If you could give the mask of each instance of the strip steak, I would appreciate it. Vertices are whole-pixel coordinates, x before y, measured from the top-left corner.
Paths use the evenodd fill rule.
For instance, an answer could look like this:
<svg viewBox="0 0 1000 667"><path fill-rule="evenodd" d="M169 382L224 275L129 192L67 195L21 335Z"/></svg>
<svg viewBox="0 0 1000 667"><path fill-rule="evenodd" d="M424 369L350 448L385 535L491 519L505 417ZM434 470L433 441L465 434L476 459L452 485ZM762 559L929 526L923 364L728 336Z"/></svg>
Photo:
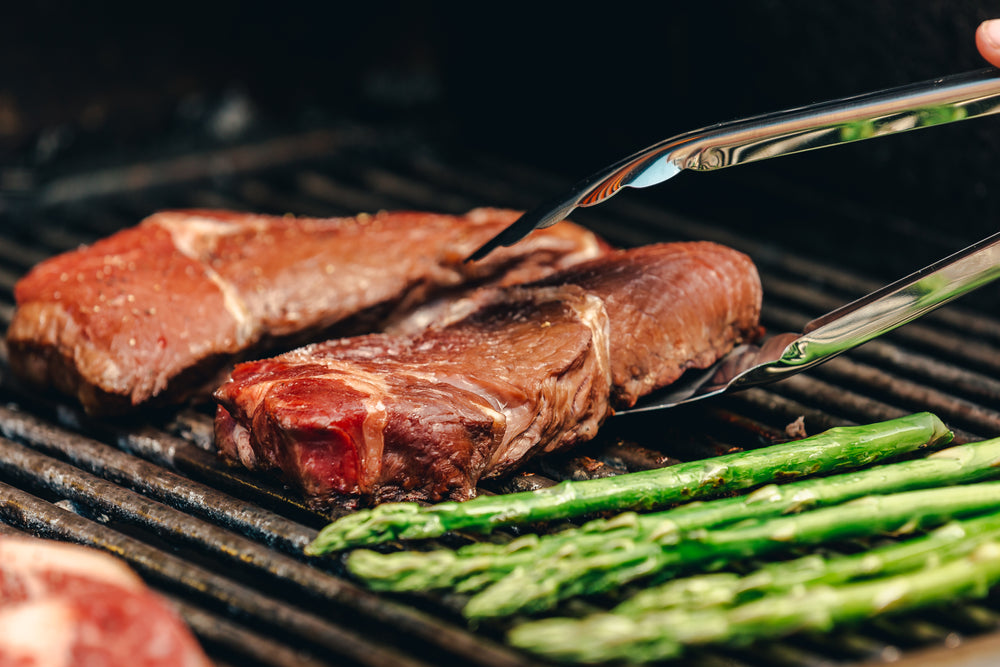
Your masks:
<svg viewBox="0 0 1000 667"><path fill-rule="evenodd" d="M536 454L561 450L590 439L615 407L631 406L640 396L674 381L689 367L706 367L742 340L757 337L762 288L755 267L746 255L713 243L701 242L653 245L609 254L529 285L482 290L456 303L447 318L416 336L376 334L314 344L273 358L239 365L217 392L216 442L225 458L254 470L275 470L319 506L344 497L363 503L410 499L468 499L480 478L504 474Z"/></svg>
<svg viewBox="0 0 1000 667"><path fill-rule="evenodd" d="M480 284L524 282L598 255L608 248L591 233L568 222L532 235L526 244L504 250L484 263L463 264L464 257L516 219L517 212L479 208L463 216L401 212L328 219L282 217L204 210L162 212L92 245L43 261L15 286L17 308L7 335L12 371L29 382L75 396L90 413L122 413L144 404L179 402L208 385L206 396L236 361L336 336L366 333L396 323L423 304ZM410 319L408 329L420 328Z"/></svg>

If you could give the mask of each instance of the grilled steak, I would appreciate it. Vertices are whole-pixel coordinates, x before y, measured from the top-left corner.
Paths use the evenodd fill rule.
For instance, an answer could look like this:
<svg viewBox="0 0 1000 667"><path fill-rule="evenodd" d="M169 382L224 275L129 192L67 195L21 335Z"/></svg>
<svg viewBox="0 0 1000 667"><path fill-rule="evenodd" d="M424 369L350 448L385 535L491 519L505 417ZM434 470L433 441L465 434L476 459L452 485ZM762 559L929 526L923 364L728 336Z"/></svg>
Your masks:
<svg viewBox="0 0 1000 667"><path fill-rule="evenodd" d="M17 309L8 331L11 367L20 378L73 395L92 413L121 413L148 402L177 403L208 384L212 390L234 361L339 335L370 332L395 322L428 301L475 285L532 280L607 250L594 235L569 223L536 233L527 242L491 256L486 262L465 265L463 258L515 219L516 212L479 208L463 216L402 212L333 219L278 217L214 211L177 211L157 213L137 225L87 247L43 261L15 286Z"/></svg>
<svg viewBox="0 0 1000 667"><path fill-rule="evenodd" d="M456 303L448 317L416 336L376 334L314 344L270 359L241 364L217 391L216 442L224 456L251 469L276 470L319 506L334 498L366 502L409 499L471 498L479 478L503 474L535 454L563 449L591 438L613 407L632 406L639 396L676 380L686 368L707 366L742 339L757 336L761 289L755 267L745 255L712 243L659 244L613 253L529 285L482 290Z"/></svg>
<svg viewBox="0 0 1000 667"><path fill-rule="evenodd" d="M85 665L103 665L109 667L208 667L210 663L181 619L128 568L119 561L98 551L39 539L0 537L0 665L36 665L50 667Z"/></svg>

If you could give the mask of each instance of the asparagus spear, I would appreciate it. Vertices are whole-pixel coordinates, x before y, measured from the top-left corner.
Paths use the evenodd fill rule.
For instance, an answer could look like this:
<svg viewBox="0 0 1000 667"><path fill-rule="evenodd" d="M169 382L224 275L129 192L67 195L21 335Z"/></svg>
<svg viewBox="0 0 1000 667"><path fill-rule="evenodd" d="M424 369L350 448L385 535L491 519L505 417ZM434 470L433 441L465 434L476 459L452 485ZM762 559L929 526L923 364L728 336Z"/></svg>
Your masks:
<svg viewBox="0 0 1000 667"><path fill-rule="evenodd" d="M804 440L646 471L593 480L561 483L548 489L500 496L484 496L462 503L448 502L426 507L413 503L390 503L344 516L323 529L305 551L308 555L316 555L398 539L427 539L460 529L487 532L499 526L575 517L595 512L646 509L743 490L779 479L788 479L859 467L926 447L946 443L953 437L943 423L931 413L920 413L870 425L838 427Z"/></svg>
<svg viewBox="0 0 1000 667"><path fill-rule="evenodd" d="M989 542L980 545L968 554L941 565L928 567L898 575L834 587L823 585L803 587L787 594L770 595L744 605L703 610L674 609L650 612L631 617L613 613L596 614L581 619L555 618L526 623L512 629L508 636L509 643L552 659L591 662L618 660L645 662L680 655L685 646L712 643L746 643L755 639L774 638L805 629L827 630L837 623L864 619L879 613L903 611L961 597L984 596L1000 579L1000 542Z"/></svg>
<svg viewBox="0 0 1000 667"><path fill-rule="evenodd" d="M836 585L856 580L899 574L939 564L966 555L986 542L1000 541L1000 511L980 517L950 522L923 536L854 554L825 557L819 554L812 554L790 561L780 561L766 564L747 576L726 572L703 574L674 580L643 590L614 608L614 613L633 617L645 612L682 607L690 609L745 602L765 594L784 593L805 585Z"/></svg>
<svg viewBox="0 0 1000 667"><path fill-rule="evenodd" d="M375 588L403 591L453 587L460 592L472 592L498 580L519 567L540 568L552 559L562 563L571 558L575 561L629 548L629 544L658 544L669 548L683 533L753 518L762 519L812 508L832 505L863 496L977 481L1000 475L1000 439L948 448L926 458L888 464L850 473L762 487L746 496L720 499L685 505L658 513L643 515L625 513L608 520L594 520L580 527L544 536L527 535L504 545L488 543L468 545L457 550L413 551L381 555L366 551L356 551L347 561L349 569Z"/></svg>
<svg viewBox="0 0 1000 667"><path fill-rule="evenodd" d="M462 612L469 618L505 616L521 612L532 613L551 608L561 600L577 595L597 593L614 589L630 581L656 573L675 572L696 566L766 555L800 545L813 545L886 533L904 534L939 524L954 517L972 516L994 510L1000 502L1000 482L995 481L861 498L840 505L768 520L759 520L717 529L687 532L673 545L631 541L619 549L581 557L550 558L527 567L517 569L471 598Z"/></svg>

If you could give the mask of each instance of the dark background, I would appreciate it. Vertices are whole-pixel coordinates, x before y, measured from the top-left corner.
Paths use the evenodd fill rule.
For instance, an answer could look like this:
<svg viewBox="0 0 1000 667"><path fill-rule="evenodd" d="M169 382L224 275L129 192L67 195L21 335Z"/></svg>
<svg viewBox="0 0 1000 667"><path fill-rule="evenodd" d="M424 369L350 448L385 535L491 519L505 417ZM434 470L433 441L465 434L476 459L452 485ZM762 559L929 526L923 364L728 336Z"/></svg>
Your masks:
<svg viewBox="0 0 1000 667"><path fill-rule="evenodd" d="M13 167L42 170L85 153L124 156L179 136L194 141L211 110L236 109L252 120L214 138L237 139L247 126L291 129L339 117L419 125L432 142L510 157L576 179L653 141L719 121L920 80L983 66L974 48L973 31L981 19L1000 15L1000 4L973 1L845 0L835 3L765 0L733 2L657 3L653 12L635 3L606 4L361 2L357 3L75 3L45 0L8 6L0 20L0 148L9 186ZM774 175L903 216L940 224L942 232L970 239L993 231L1000 208L1000 170L995 168L1000 142L1000 119L985 119L738 168L749 178ZM688 175L690 186L672 186L682 207L703 205L706 193L725 199L727 177Z"/></svg>

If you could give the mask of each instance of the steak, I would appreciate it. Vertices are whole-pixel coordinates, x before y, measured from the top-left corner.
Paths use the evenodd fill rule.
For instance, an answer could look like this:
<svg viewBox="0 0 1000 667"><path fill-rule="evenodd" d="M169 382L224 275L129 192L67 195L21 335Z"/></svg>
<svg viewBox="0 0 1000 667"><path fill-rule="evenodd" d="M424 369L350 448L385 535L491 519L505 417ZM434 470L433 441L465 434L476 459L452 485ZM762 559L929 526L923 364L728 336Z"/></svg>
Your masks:
<svg viewBox="0 0 1000 667"><path fill-rule="evenodd" d="M93 665L112 667L207 667L211 664L182 620L126 566L110 556L92 549L39 539L0 537L0 665L34 665L50 667Z"/></svg>
<svg viewBox="0 0 1000 667"><path fill-rule="evenodd" d="M75 396L90 413L123 413L141 405L177 403L202 390L206 397L236 361L336 336L365 333L393 325L412 331L421 327L418 307L475 286L529 281L604 252L608 247L587 231L568 222L532 235L527 243L496 253L485 261L467 265L463 258L516 219L517 212L479 208L463 216L400 212L331 219L281 217L203 210L161 212L92 245L43 261L15 286L17 309L7 334L11 368L19 378Z"/></svg>
<svg viewBox="0 0 1000 667"><path fill-rule="evenodd" d="M561 450L590 439L614 408L632 406L640 396L674 381L689 367L707 367L741 340L756 338L762 293L757 271L746 255L710 242L654 245L612 253L524 286L483 289L457 302L441 320L417 335L372 334L310 345L276 357L237 365L229 380L217 390L216 444L225 458L253 470L279 471L287 483L298 488L319 507L348 499L350 504L403 500L469 499L481 478L507 473L534 455Z"/></svg>

